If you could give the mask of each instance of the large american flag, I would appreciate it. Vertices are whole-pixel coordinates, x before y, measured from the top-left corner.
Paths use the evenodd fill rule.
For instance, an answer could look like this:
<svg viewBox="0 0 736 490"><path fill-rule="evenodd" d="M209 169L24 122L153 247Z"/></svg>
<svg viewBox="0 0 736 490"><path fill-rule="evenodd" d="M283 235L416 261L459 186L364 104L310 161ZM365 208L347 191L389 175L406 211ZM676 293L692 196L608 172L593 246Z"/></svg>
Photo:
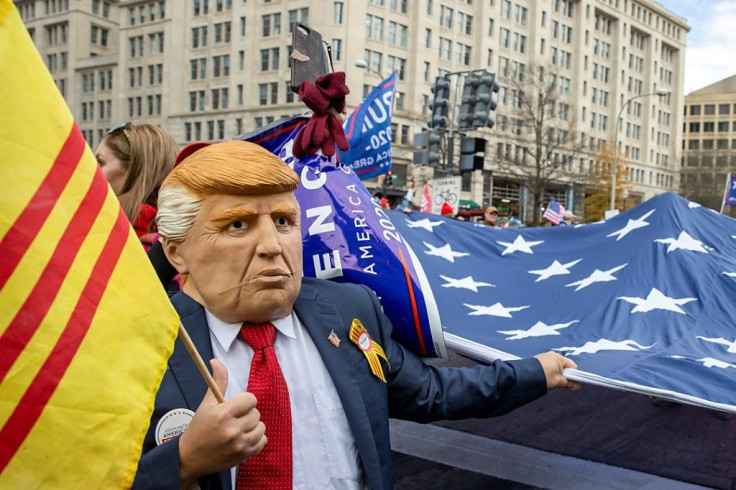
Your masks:
<svg viewBox="0 0 736 490"><path fill-rule="evenodd" d="M530 356L551 349L573 358L580 369L567 374L572 378L729 411L736 411L736 230L736 221L668 192L605 222L564 228L497 229L422 213L395 213L390 216L407 243L414 249L427 275L438 305L447 345L479 360L507 359Z"/></svg>

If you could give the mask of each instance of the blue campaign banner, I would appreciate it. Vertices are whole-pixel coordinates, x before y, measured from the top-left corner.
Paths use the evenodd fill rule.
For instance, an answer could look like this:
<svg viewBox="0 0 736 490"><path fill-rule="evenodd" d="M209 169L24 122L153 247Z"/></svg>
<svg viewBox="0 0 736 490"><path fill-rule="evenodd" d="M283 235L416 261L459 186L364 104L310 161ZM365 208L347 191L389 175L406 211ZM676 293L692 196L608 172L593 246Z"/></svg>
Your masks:
<svg viewBox="0 0 736 490"><path fill-rule="evenodd" d="M301 208L305 276L364 284L376 293L386 314L394 325L394 337L406 347L421 356L447 358L437 306L426 276L414 253L397 231L384 210L373 202L370 194L351 167L319 153L300 159L292 155L293 142L298 132L309 120L305 117L296 117L279 121L238 138L256 143L279 156L299 175L301 183L295 193Z"/></svg>
<svg viewBox="0 0 736 490"><path fill-rule="evenodd" d="M351 148L345 152L338 150L341 161L348 166L363 180L387 173L391 167L391 113L396 81L396 71L375 87L349 117L344 125L346 136Z"/></svg>
<svg viewBox="0 0 736 490"><path fill-rule="evenodd" d="M731 176L728 185L729 185L727 193L727 197L724 205L736 206L736 176Z"/></svg>

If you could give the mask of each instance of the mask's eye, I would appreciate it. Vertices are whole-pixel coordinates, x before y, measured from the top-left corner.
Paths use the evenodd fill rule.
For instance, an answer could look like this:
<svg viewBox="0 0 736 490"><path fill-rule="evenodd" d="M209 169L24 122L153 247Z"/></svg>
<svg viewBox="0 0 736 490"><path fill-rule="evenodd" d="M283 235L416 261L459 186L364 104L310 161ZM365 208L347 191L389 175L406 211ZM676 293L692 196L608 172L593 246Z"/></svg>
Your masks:
<svg viewBox="0 0 736 490"><path fill-rule="evenodd" d="M247 228L247 226L245 222L241 220L236 220L229 224L228 229L230 231L238 230L242 230Z"/></svg>
<svg viewBox="0 0 736 490"><path fill-rule="evenodd" d="M280 218L276 218L274 222L276 226L287 226L291 224L288 218L284 217L278 217Z"/></svg>

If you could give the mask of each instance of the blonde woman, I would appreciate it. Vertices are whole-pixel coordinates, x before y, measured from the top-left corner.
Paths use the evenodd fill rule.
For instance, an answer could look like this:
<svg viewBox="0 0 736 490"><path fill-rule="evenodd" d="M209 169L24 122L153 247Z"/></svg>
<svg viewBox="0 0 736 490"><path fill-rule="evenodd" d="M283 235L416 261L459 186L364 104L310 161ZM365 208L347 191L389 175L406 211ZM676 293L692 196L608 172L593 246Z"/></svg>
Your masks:
<svg viewBox="0 0 736 490"><path fill-rule="evenodd" d="M157 126L149 124L135 124L127 122L114 126L100 143L95 155L101 169L119 200L125 213L143 244L149 247L155 236L153 225L157 207L158 190L162 182L173 168L178 148L173 138Z"/></svg>

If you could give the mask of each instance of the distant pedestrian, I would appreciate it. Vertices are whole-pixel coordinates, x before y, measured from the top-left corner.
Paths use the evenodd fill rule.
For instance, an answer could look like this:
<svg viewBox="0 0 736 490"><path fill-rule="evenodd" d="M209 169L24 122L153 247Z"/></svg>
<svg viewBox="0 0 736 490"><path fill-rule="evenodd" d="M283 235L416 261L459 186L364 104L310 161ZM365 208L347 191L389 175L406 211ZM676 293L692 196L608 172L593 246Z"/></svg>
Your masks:
<svg viewBox="0 0 736 490"><path fill-rule="evenodd" d="M576 217L570 210L565 210L562 216L562 220L560 221L559 226L572 226Z"/></svg>
<svg viewBox="0 0 736 490"><path fill-rule="evenodd" d="M172 137L157 126L151 124L126 122L117 125L110 129L100 143L95 154L98 164L118 199L126 216L146 249L152 244L155 237L154 219L157 208L158 189L173 167L179 149Z"/></svg>
<svg viewBox="0 0 736 490"><path fill-rule="evenodd" d="M413 206L413 201L415 193L415 183L412 178L409 183L408 189L406 194L397 208L408 214L412 212Z"/></svg>
<svg viewBox="0 0 736 490"><path fill-rule="evenodd" d="M494 227L499 216L498 209L494 206L489 206L486 210L484 214L484 221L483 221L486 226Z"/></svg>
<svg viewBox="0 0 736 490"><path fill-rule="evenodd" d="M522 221L516 218L512 218L508 220L507 228L510 228L515 229L522 228L525 226Z"/></svg>

